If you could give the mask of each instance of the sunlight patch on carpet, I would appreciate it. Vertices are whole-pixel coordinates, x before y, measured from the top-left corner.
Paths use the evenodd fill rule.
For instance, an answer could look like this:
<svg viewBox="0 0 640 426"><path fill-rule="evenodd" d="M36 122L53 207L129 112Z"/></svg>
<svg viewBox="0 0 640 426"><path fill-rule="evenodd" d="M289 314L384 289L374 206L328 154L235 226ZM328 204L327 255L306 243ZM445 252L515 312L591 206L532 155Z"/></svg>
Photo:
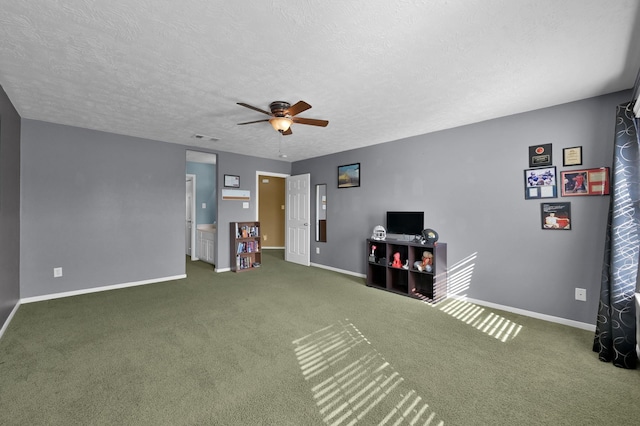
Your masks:
<svg viewBox="0 0 640 426"><path fill-rule="evenodd" d="M440 307L440 310L486 334L503 342L513 339L518 335L523 326L492 312L485 312L485 308L461 299L454 299L447 300L447 303Z"/></svg>
<svg viewBox="0 0 640 426"><path fill-rule="evenodd" d="M522 326L490 311L485 312L485 308L467 301L467 292L470 288L478 252L475 252L451 266L448 271L447 290L447 299L442 301L438 305L440 310L488 335L497 339L502 342L513 339L521 332Z"/></svg>
<svg viewBox="0 0 640 426"><path fill-rule="evenodd" d="M358 423L385 425L444 425L444 421L435 419L436 414L415 390L406 389L403 385L404 379L372 346L370 341L351 323L346 320L323 328L302 338L293 341L294 349L303 376L309 383L316 404L325 423L330 426L351 425Z"/></svg>

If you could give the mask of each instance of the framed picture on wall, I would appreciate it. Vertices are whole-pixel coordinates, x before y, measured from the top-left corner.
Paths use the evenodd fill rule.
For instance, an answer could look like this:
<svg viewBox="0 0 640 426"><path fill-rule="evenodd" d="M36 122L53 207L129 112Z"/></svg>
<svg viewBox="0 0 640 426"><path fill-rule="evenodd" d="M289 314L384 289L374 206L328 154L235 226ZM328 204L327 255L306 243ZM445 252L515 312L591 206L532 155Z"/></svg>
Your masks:
<svg viewBox="0 0 640 426"><path fill-rule="evenodd" d="M529 146L529 168L538 167L551 166L552 162L552 144L544 144L540 145Z"/></svg>
<svg viewBox="0 0 640 426"><path fill-rule="evenodd" d="M582 149L581 145L576 147L566 148L563 149L563 166L571 166L582 165Z"/></svg>
<svg viewBox="0 0 640 426"><path fill-rule="evenodd" d="M609 172L609 167L566 171L561 172L562 188L562 197L575 196L600 195L609 195L610 191Z"/></svg>
<svg viewBox="0 0 640 426"><path fill-rule="evenodd" d="M360 187L360 163L353 163L355 164L343 165L338 167L338 188Z"/></svg>
<svg viewBox="0 0 640 426"><path fill-rule="evenodd" d="M544 230L571 230L571 202L558 202L556 203L541 203L541 225Z"/></svg>
<svg viewBox="0 0 640 426"><path fill-rule="evenodd" d="M548 168L528 169L524 171L525 195L525 199L556 198L557 196L556 171L556 167L546 167Z"/></svg>
<svg viewBox="0 0 640 426"><path fill-rule="evenodd" d="M224 178L224 187L240 188L240 180L239 176L233 175L226 175L225 173Z"/></svg>

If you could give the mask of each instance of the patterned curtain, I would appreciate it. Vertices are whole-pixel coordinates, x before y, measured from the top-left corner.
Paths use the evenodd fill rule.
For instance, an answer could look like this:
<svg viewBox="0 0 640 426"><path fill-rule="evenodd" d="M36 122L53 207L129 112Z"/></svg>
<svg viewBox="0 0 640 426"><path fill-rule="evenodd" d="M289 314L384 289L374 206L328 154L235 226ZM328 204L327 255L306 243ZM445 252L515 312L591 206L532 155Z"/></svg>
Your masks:
<svg viewBox="0 0 640 426"><path fill-rule="evenodd" d="M633 115L631 102L617 106L612 177L613 192L610 199L599 305L593 350L599 353L599 360L607 362L612 361L616 367L635 369L638 360L635 348L636 344L636 327L635 294L637 287L640 247L640 158L637 122Z"/></svg>

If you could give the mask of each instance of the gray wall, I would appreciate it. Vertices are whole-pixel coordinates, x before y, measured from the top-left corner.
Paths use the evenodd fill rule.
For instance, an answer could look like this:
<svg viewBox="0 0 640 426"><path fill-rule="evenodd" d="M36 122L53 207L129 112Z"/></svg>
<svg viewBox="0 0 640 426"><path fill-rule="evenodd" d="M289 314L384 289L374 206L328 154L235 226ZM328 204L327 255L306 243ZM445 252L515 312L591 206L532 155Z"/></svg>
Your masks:
<svg viewBox="0 0 640 426"><path fill-rule="evenodd" d="M218 186L218 247L216 251L216 268L221 269L226 269L230 267L230 239L229 224L232 222L256 220L257 214L257 189L256 185L257 181L256 171L278 174L291 174L291 163L223 152L218 152L218 174L217 178ZM236 175L240 176L240 189L250 191L251 195L248 209L242 209L243 202L238 200L222 200L222 192L224 180L224 174Z"/></svg>
<svg viewBox="0 0 640 426"><path fill-rule="evenodd" d="M0 329L3 326L9 315L16 305L20 297L20 175L20 118L3 89L0 85Z"/></svg>
<svg viewBox="0 0 640 426"><path fill-rule="evenodd" d="M22 298L110 285L158 279L185 273L184 237L185 150L182 146L31 120L22 120L22 201L20 289ZM63 277L53 278L53 267L63 267Z"/></svg>
<svg viewBox="0 0 640 426"><path fill-rule="evenodd" d="M292 174L311 173L312 184L328 183L327 243L312 243L311 262L364 274L366 261L365 239L370 236L375 225L385 225L386 210L425 210L425 226L437 230L443 243L447 241L450 277L456 274L455 266L472 256L463 266L472 266L471 280L462 292L470 298L595 325L609 196L597 196L531 200L524 200L524 170L528 168L528 146L547 143L553 143L553 162L559 175L562 170L612 166L615 106L630 99L631 91L624 91L608 95L406 139L293 163ZM542 201L571 202L573 230L568 231L541 230L540 205ZM337 189L337 165L361 162L361 187ZM583 167L562 167L562 148L583 146ZM576 287L587 288L587 302L576 301L573 294ZM315 254L315 247L320 247L320 254Z"/></svg>
<svg viewBox="0 0 640 426"><path fill-rule="evenodd" d="M22 213L20 285L22 298L170 277L185 274L184 240L186 151L189 147L32 120L22 120ZM219 226L216 267L229 268L229 221L255 220L256 170L289 174L290 163L226 153L218 153L216 172L219 189L222 185L224 174L240 175L242 188L251 190L250 209L243 209L241 201L222 201L218 189L218 222ZM53 278L54 267L63 267L63 277Z"/></svg>

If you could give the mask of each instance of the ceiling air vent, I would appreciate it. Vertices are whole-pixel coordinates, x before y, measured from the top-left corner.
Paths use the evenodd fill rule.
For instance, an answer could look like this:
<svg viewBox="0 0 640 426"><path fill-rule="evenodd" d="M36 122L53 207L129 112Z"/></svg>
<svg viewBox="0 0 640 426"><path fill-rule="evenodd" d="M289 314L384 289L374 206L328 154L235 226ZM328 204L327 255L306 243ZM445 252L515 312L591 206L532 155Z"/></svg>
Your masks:
<svg viewBox="0 0 640 426"><path fill-rule="evenodd" d="M220 139L215 137L201 134L194 134L192 137L196 139L201 140L215 142L220 140Z"/></svg>

